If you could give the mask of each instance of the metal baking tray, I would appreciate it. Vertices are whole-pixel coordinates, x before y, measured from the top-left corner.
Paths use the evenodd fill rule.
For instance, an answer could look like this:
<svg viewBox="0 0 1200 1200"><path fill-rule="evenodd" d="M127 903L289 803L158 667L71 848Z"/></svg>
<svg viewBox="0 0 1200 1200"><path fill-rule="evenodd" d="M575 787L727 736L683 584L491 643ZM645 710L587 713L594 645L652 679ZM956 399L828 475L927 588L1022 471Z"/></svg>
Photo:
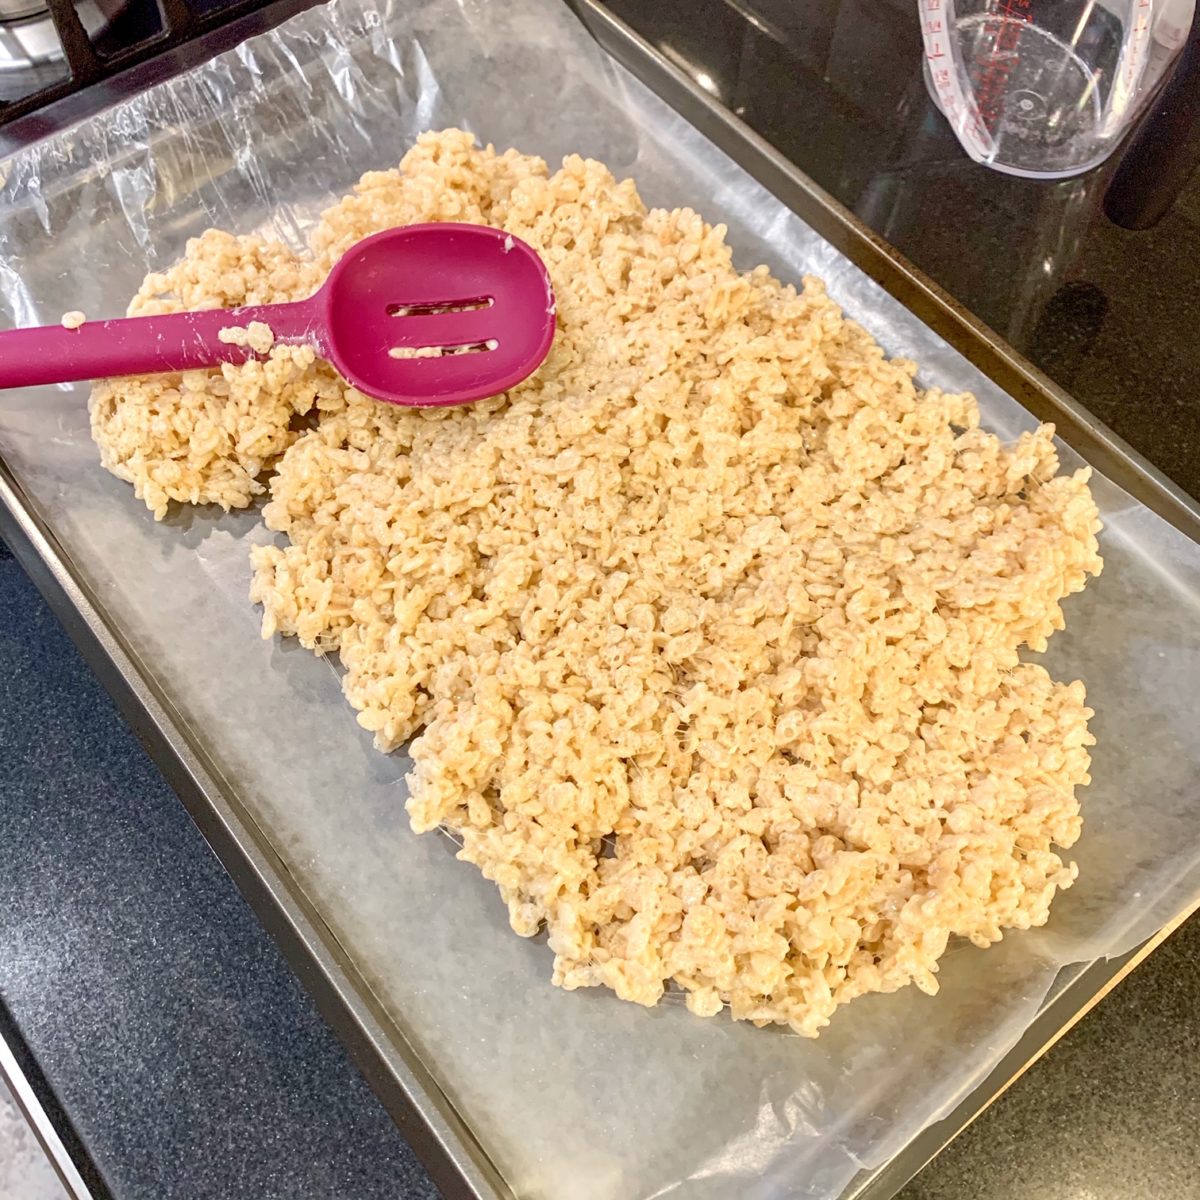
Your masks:
<svg viewBox="0 0 1200 1200"><path fill-rule="evenodd" d="M13 549L112 694L213 847L446 1195L484 1200L514 1196L486 1142L435 1078L437 1064L424 1059L380 1000L325 912L316 906L255 814L252 805L146 662L128 625L115 618L102 593L72 559L46 506L37 502L8 463L0 457L0 534ZM601 46L830 244L1035 416L1055 421L1064 441L1126 491L1193 541L1200 544L1200 507L961 308L689 79L594 0L567 0L578 18ZM842 1200L882 1200L893 1193L1189 914L1194 906L1187 903L1150 938L1119 956L1064 968L1020 1038L979 1085L886 1162L858 1174L842 1192Z"/></svg>

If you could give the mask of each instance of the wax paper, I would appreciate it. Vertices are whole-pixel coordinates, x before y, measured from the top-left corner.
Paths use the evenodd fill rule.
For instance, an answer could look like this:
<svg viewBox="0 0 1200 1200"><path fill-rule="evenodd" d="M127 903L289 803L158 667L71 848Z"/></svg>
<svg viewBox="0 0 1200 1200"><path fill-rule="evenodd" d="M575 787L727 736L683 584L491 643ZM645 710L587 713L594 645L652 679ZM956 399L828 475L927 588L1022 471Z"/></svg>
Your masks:
<svg viewBox="0 0 1200 1200"><path fill-rule="evenodd" d="M642 1010L599 990L568 994L550 986L551 954L542 939L524 940L510 932L499 897L444 837L412 835L404 811L406 756L377 754L341 697L336 671L292 642L259 640L259 615L247 600L250 545L270 538L253 511L182 510L156 525L128 486L102 472L89 437L85 386L0 394L0 452L149 674L164 688L517 1196L540 1200L839 1196L859 1169L886 1161L978 1084L1028 1025L1062 966L1128 951L1200 895L1200 724L1194 717L1200 670L1200 549L1105 479L1095 484L1104 519L1104 575L1067 603L1068 626L1044 659L1060 679L1083 678L1095 711L1094 783L1082 794L1086 831L1074 851L1080 882L1055 902L1050 924L985 950L955 944L942 962L940 995L869 996L842 1009L819 1041L688 1014L679 1002ZM560 0L337 1L0 164L0 326L54 321L73 308L94 318L119 315L146 270L167 265L205 227L272 232L298 246L317 214L367 170L395 164L420 131L454 125L551 160L580 151L635 179L651 205L690 205L725 223L742 266L764 262L788 281L812 270L889 351L920 362L922 383L977 392L987 427L1012 437L1033 419L603 53Z"/></svg>

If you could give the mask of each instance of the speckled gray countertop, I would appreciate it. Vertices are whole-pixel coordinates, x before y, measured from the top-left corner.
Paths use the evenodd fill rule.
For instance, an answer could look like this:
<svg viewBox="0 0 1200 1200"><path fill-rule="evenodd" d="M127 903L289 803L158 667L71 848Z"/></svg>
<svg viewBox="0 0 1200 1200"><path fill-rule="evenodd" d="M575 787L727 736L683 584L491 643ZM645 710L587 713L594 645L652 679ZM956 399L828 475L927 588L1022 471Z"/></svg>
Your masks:
<svg viewBox="0 0 1200 1200"><path fill-rule="evenodd" d="M0 997L117 1200L362 1200L435 1197L436 1191L173 795L15 562L0 552ZM612 0L615 7L682 64L705 73L720 97L1194 494L1200 494L1200 350L1193 332L1200 309L1200 180L1157 230L1135 236L1109 227L1096 213L1101 176L1038 189L967 164L913 86L913 0L812 0L802 9L791 0ZM1200 1089L1195 1086L1200 1036L1200 920L1192 920L1111 994L903 1191L903 1200L1187 1200L1200 1196Z"/></svg>

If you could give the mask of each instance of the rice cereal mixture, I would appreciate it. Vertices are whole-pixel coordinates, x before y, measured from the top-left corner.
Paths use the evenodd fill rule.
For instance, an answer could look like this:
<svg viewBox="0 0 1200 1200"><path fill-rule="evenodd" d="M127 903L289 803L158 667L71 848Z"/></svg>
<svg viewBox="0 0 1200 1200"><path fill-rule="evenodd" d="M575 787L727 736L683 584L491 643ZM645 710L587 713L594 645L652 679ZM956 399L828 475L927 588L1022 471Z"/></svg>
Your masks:
<svg viewBox="0 0 1200 1200"><path fill-rule="evenodd" d="M398 224L445 219L493 224L525 239L542 255L557 287L558 337L543 368L503 398L454 410L410 411L367 400L304 349L275 347L260 361L174 377L101 382L92 394L92 423L103 459L161 518L171 502L246 507L270 480L264 520L284 538L254 552L253 600L264 607L264 629L342 658L345 694L383 752L412 740L409 815L417 832L446 828L501 893L518 934L548 930L556 983L568 989L601 984L642 1005L682 989L693 1013L786 1024L814 1036L839 1005L865 992L936 987L937 962L953 934L983 946L1047 919L1050 901L1076 874L1059 854L1081 831L1076 787L1089 782L1085 691L1017 658L1064 626L1059 602L1099 571L1098 518L1084 471L1060 476L1048 426L1008 447L981 429L973 398L916 389L914 363L892 360L808 278L799 292L760 269L738 273L722 234L691 211L646 210L631 181L617 182L602 164L572 156L554 173L538 158L477 148L467 133L425 134L396 170L371 173L316 226L307 258L272 242L211 232L191 243L182 264L145 282L131 313L287 301L310 294L345 249L364 236Z"/></svg>

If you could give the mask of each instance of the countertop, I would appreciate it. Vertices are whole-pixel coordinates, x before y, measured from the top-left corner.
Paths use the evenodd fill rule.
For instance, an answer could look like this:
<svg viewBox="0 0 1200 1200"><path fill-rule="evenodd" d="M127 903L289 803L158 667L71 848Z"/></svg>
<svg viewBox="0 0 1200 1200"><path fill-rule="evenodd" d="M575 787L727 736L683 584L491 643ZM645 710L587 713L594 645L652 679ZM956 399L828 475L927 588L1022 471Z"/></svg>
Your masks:
<svg viewBox="0 0 1200 1200"><path fill-rule="evenodd" d="M67 1119L117 1200L434 1197L436 1191L171 792L17 565L0 549L0 1012L26 1040ZM1193 331L1200 308L1200 180L1156 229L1137 234L1115 229L1099 211L1105 171L1051 186L1006 178L969 163L923 93L914 5L905 0L614 0L610 5L965 304L1194 495L1200 496L1200 347ZM1200 1096L1193 1084L1200 1026L1200 921L1190 921L902 1191L903 1200L1186 1200L1200 1195Z"/></svg>

